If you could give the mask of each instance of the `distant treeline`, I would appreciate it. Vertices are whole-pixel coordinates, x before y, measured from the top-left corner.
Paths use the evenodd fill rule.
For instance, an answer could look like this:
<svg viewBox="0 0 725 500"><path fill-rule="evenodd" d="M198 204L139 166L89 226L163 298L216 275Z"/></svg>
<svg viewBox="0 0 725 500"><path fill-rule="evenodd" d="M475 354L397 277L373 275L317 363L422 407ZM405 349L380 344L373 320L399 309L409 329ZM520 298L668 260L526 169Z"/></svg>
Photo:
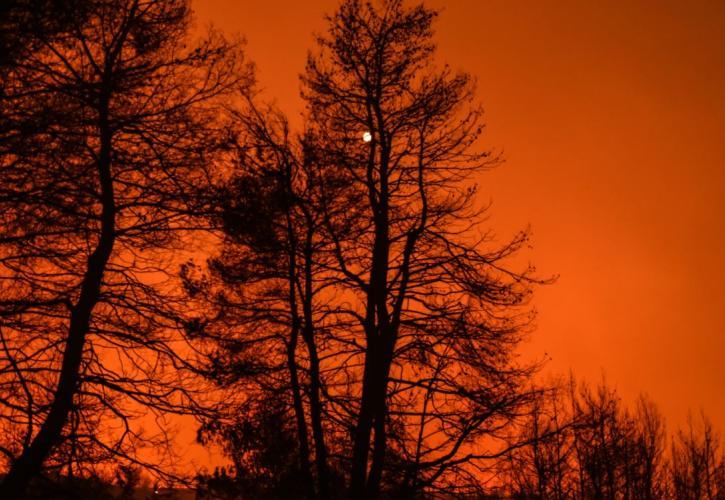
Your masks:
<svg viewBox="0 0 725 500"><path fill-rule="evenodd" d="M1 498L116 498L193 495L205 498L480 498L492 495L550 498L722 498L724 461L719 439L704 416L668 440L662 418L646 398L626 410L612 390L558 382L542 386L534 379L542 363L524 361L516 354L522 339L533 332L534 314L528 302L535 288L555 281L522 262L520 251L529 245L528 229L503 239L485 227L488 206L477 197L477 183L501 158L479 146L484 127L472 77L436 62L433 27L437 11L400 0L342 0L313 47L301 78L304 126L294 132L282 112L263 101L239 41L211 29L195 39L188 0L8 0L0 6L0 422ZM172 427L175 417L196 418L200 444L221 447L231 466L195 474L179 466Z"/></svg>
<svg viewBox="0 0 725 500"><path fill-rule="evenodd" d="M595 388L583 383L577 384L573 378L567 382L555 382L535 403L522 431L529 442L521 448L511 451L501 463L501 492L516 498L621 498L644 499L664 498L687 499L717 499L725 496L725 451L722 439L704 414L690 415L684 428L669 431L655 403L643 395L630 405L623 403L616 391L603 382Z"/></svg>

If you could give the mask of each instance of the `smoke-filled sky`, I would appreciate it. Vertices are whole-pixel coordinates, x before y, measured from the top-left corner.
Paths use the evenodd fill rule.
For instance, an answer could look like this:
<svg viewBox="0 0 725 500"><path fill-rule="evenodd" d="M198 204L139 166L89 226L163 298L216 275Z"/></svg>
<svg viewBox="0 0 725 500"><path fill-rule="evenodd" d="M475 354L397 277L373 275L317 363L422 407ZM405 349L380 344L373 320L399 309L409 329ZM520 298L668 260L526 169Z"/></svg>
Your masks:
<svg viewBox="0 0 725 500"><path fill-rule="evenodd" d="M546 371L565 373L571 368L577 376L596 382L603 376L630 402L642 390L658 403L672 428L684 422L688 409L705 411L718 429L725 429L725 182L725 1L541 1L435 0L427 5L443 9L436 28L440 59L475 76L487 115L484 146L503 151L507 163L480 178L480 195L493 200L489 224L502 238L529 224L534 228L533 248L528 256L543 275L559 274L560 280L537 294L538 327L521 351L526 358L552 356ZM298 125L302 111L298 78L313 40L312 33L324 29L324 14L334 11L336 0L195 0L199 24L211 23L226 32L245 35L248 57L257 64L259 84Z"/></svg>

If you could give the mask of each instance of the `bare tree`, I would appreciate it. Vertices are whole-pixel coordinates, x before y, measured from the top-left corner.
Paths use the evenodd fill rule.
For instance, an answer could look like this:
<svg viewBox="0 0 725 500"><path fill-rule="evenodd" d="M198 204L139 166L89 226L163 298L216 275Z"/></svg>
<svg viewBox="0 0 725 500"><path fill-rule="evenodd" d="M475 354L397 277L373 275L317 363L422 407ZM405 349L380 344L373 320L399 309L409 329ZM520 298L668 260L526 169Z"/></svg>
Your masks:
<svg viewBox="0 0 725 500"><path fill-rule="evenodd" d="M186 0L89 0L87 14L71 21L68 29L47 37L40 34L31 51L9 66L3 81L4 108L14 121L7 133L12 139L0 158L0 306L2 349L0 360L0 423L10 441L1 448L11 468L1 486L4 497L18 498L55 449L72 437L116 455L134 450L128 442L137 434L128 421L140 412L138 404L162 411L184 412L193 410L193 398L187 387L186 358L177 351L179 322L172 308L179 297L165 270L174 259L157 251L180 249L178 236L194 229L195 193L208 180L207 164L224 137L215 101L250 78L240 61L237 47L213 32L197 45L186 47L191 12ZM88 424L87 405L118 421L97 434Z"/></svg>
<svg viewBox="0 0 725 500"><path fill-rule="evenodd" d="M220 256L211 260L209 276L193 278L193 268L185 269L189 292L203 296L211 308L197 323L201 343L209 341L219 381L230 384L239 401L226 407L241 409L242 421L230 419L227 429L237 428L248 417L253 420L271 393L285 399L297 428L300 471L308 471L314 458L317 486L307 494L327 497L327 485L338 484L331 471L346 469L348 495L376 497L382 489L396 495L413 496L422 491L480 492L481 471L512 446L508 424L525 412L533 394L525 384L534 367L516 364L512 354L532 318L525 306L533 283L532 268L512 272L505 263L528 240L525 231L498 248L491 249L493 236L478 229L484 209L476 206L472 176L499 161L488 154L468 152L482 130L480 109L474 105L471 78L432 68L431 23L436 14L422 7L404 8L401 2L385 2L381 7L346 1L330 22L330 37L320 39L321 54L312 57L303 80L309 108L308 126L299 141L289 141L286 121L278 113L261 112L253 106L237 114L240 150L232 161L221 216L223 239Z"/></svg>
<svg viewBox="0 0 725 500"><path fill-rule="evenodd" d="M505 488L508 494L517 498L548 498L557 499L574 498L576 491L576 463L574 459L574 443L573 439L574 425L566 385L559 380L553 380L547 387L542 389L532 403L530 415L526 419L524 425L518 431L518 440L526 444L511 450L501 465Z"/></svg>
<svg viewBox="0 0 725 500"><path fill-rule="evenodd" d="M318 38L319 53L311 55L303 79L303 95L309 108L309 127L317 139L318 161L346 172L348 185L359 201L347 211L348 224L339 224L339 215L327 214L327 236L334 248L337 278L335 311L351 325L333 332L340 354L334 358L341 389L330 396L345 407L338 419L347 420L352 434L349 493L353 498L376 498L383 487L407 496L423 490L477 491L479 469L486 459L502 455L503 430L530 396L522 388L532 368L515 364L512 354L531 318L524 306L534 283L531 268L515 271L506 263L529 239L525 231L496 248L491 234L480 230L483 208L476 208L473 176L499 161L488 153L471 150L482 132L481 109L474 104L474 87L469 75L435 68L432 23L437 14L421 5L407 7L397 0L374 3L348 0L328 20L328 33Z"/></svg>
<svg viewBox="0 0 725 500"><path fill-rule="evenodd" d="M632 494L634 498L649 500L665 497L666 489L666 463L665 448L666 444L665 427L665 421L655 403L645 396L641 395L637 400L633 417L635 421L636 433L634 448L637 466L634 468Z"/></svg>
<svg viewBox="0 0 725 500"><path fill-rule="evenodd" d="M235 110L238 147L230 169L231 173L218 190L212 217L220 230L221 242L219 253L208 261L208 274L201 278L195 275L202 271L189 264L183 272L189 294L201 299L199 311L207 309L197 336L208 346L216 380L234 392L244 389L236 404L225 403L217 419L203 427L222 435L223 441L230 441L224 433L231 430L253 431L255 425L242 425L245 420L266 425L266 421L255 417L264 414L270 398L288 402L287 408L296 424L299 470L308 497L329 498L330 477L324 420L322 376L320 372L320 339L328 328L326 318L329 314L320 295L329 287L325 247L329 245L322 239L321 185L326 186L326 193L334 188L334 176L316 169L306 143L310 138L291 140L286 119L272 108L260 109L249 96L243 105ZM234 460L244 450L230 450ZM237 475L244 473L237 465Z"/></svg>
<svg viewBox="0 0 725 500"><path fill-rule="evenodd" d="M602 383L593 391L586 383L577 383L571 376L568 391L560 381L555 381L534 400L528 421L521 432L525 445L511 450L501 470L506 493L519 498L613 498L644 499L667 497L667 487L664 421L655 405L643 395L638 398L632 411L622 404L615 390Z"/></svg>
<svg viewBox="0 0 725 500"><path fill-rule="evenodd" d="M671 467L672 493L674 498L681 499L718 499L725 495L725 456L723 452L721 438L705 415L701 413L699 422L694 421L691 414L688 418L687 429L678 431L677 436L673 437L671 453Z"/></svg>

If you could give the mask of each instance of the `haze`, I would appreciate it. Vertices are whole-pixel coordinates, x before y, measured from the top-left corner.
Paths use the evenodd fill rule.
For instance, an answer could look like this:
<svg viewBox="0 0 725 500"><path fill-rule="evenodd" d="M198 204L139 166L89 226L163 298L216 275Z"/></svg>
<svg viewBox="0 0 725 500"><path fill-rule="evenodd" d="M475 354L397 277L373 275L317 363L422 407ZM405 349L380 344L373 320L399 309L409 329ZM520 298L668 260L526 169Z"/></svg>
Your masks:
<svg viewBox="0 0 725 500"><path fill-rule="evenodd" d="M537 292L538 326L522 355L529 357L551 356L546 371L565 374L571 368L577 376L596 382L603 375L630 402L642 390L661 406L671 431L685 420L688 411L703 409L720 429L725 425L722 355L725 350L725 260L725 173L725 5L721 2L519 2L458 0L430 2L432 7L443 7L437 31L441 59L478 77L479 96L487 111L485 146L504 151L506 164L481 178L481 194L494 200L490 224L502 237L530 223L534 232L534 247L529 256L543 274L559 274L558 282ZM323 28L323 14L334 10L335 0L259 2L255 1L207 0L195 4L201 25L210 22L228 33L239 32L248 39L247 56L257 64L260 84L298 126L302 107L297 76L303 69L313 31Z"/></svg>

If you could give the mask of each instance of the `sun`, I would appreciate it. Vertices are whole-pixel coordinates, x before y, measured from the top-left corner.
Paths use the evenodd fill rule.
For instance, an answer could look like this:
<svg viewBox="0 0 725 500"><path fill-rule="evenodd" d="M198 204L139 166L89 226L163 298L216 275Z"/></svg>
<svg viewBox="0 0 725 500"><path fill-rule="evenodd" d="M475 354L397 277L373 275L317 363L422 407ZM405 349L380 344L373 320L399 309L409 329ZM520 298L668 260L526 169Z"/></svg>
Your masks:
<svg viewBox="0 0 725 500"><path fill-rule="evenodd" d="M367 131L363 133L362 137L364 142L369 142L372 140L372 136L370 132Z"/></svg>

